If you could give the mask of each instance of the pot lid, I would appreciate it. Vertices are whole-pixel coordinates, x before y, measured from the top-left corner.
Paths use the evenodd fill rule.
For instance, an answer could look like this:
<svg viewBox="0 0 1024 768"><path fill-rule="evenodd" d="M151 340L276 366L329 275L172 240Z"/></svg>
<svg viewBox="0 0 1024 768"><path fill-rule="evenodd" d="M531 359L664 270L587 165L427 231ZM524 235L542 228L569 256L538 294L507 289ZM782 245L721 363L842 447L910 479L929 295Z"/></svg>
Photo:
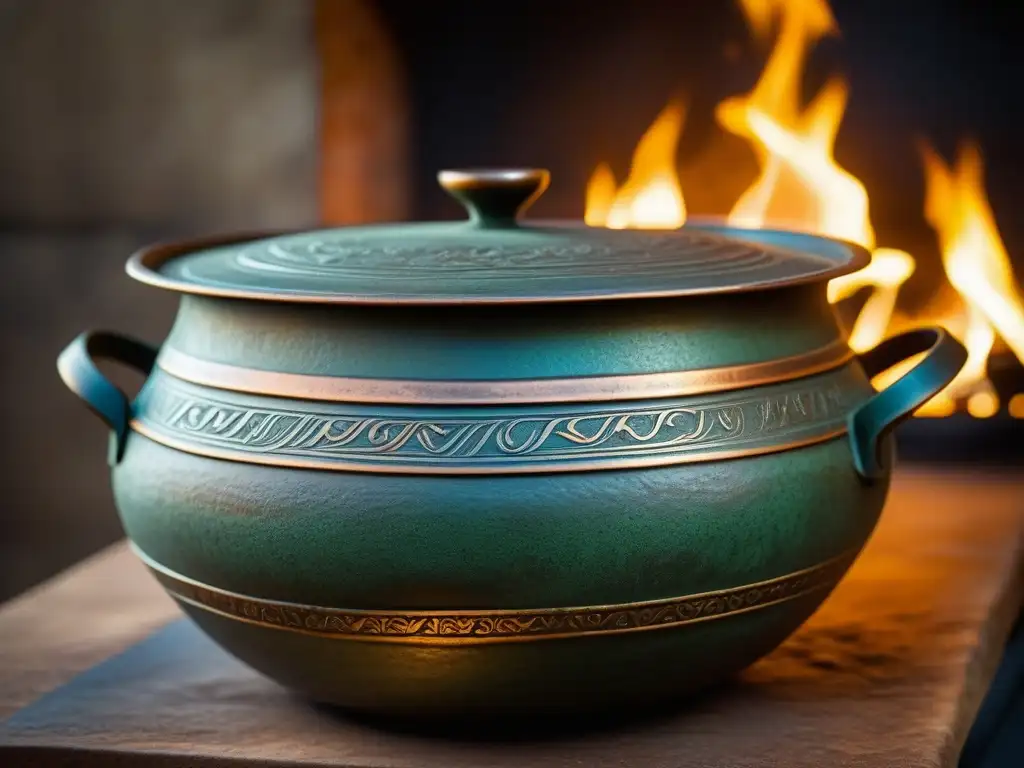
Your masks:
<svg viewBox="0 0 1024 768"><path fill-rule="evenodd" d="M487 304L575 301L732 293L823 281L860 269L869 262L869 253L854 244L793 232L737 229L709 224L689 224L672 231L594 229L579 223L521 222L518 217L549 185L549 173L543 169L440 172L441 185L467 208L469 221L343 227L283 235L159 246L136 253L128 263L128 274L142 282L187 293L262 300L325 303L397 304Z"/></svg>

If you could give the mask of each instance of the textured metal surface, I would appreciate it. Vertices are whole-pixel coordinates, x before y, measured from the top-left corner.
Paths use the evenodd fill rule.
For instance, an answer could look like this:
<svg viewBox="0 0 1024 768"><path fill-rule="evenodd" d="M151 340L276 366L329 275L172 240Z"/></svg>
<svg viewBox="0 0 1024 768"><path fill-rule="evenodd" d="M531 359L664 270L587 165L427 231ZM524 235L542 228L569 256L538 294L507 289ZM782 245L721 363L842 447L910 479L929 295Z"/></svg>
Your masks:
<svg viewBox="0 0 1024 768"><path fill-rule="evenodd" d="M162 262L145 252L130 264L129 272L135 278L160 287L199 294L271 300L355 303L522 303L737 292L825 280L857 269L864 263L855 247L794 235L787 247L747 243L694 227L663 233L593 229L579 226L536 225L507 229L478 229L468 224L428 224L384 227L355 227L320 231L198 251Z"/></svg>
<svg viewBox="0 0 1024 768"><path fill-rule="evenodd" d="M187 243L144 250L131 258L128 273L143 282L182 292L227 297L324 303L405 304L526 303L742 292L826 280L866 266L869 254L859 246L804 234L693 225L674 231L621 231L550 222L517 224L514 213L543 185L541 178L516 177L512 186L499 174L467 184L461 176L454 188L471 213L470 221L455 224L433 223L336 228L206 248Z"/></svg>
<svg viewBox="0 0 1024 768"><path fill-rule="evenodd" d="M887 482L864 484L851 467L849 446L842 438L736 461L713 461L635 470L466 476L317 471L216 460L164 447L133 431L114 475L115 497L127 534L140 549L169 570L228 593L308 606L336 606L373 613L523 611L536 607L629 605L741 588L811 567L860 547L870 534L886 494ZM810 615L827 593L827 588L716 620L682 624L672 629L568 638L555 643L521 642L426 648L405 643L350 643L248 623L184 602L185 611L219 643L271 678L320 699L380 711L413 710L428 704L455 711L526 711L543 704L553 689L563 690L576 707L609 706L683 694L741 668L776 645ZM617 681L582 699L567 692L584 684L595 668L616 668ZM680 657L692 662L666 675Z"/></svg>
<svg viewBox="0 0 1024 768"><path fill-rule="evenodd" d="M918 329L891 337L860 357L867 376L872 378L900 363L922 353L923 357L903 376L854 410L850 416L851 439L854 463L859 473L870 479L881 477L889 469L882 467L881 441L892 429L912 416L914 411L944 389L956 376L967 360L967 351L959 341L943 329L938 327Z"/></svg>
<svg viewBox="0 0 1024 768"><path fill-rule="evenodd" d="M121 458L132 413L131 404L127 396L104 376L96 364L97 360L110 360L129 366L144 375L149 374L157 355L156 350L145 343L123 336L101 332L86 332L81 334L62 352L57 361L58 372L66 386L112 430L108 462L113 465Z"/></svg>
<svg viewBox="0 0 1024 768"><path fill-rule="evenodd" d="M823 286L807 285L743 295L599 302L522 306L377 307L295 304L182 296L177 320L163 347L203 360L243 368L302 375L352 378L460 382L625 376L759 364L807 354L844 341Z"/></svg>

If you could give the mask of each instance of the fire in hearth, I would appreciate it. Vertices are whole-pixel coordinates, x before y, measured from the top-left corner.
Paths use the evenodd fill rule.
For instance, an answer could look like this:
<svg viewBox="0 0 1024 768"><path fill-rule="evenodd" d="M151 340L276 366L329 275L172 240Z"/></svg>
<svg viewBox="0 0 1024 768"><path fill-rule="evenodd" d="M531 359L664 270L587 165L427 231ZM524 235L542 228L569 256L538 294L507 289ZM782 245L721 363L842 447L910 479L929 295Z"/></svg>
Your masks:
<svg viewBox="0 0 1024 768"><path fill-rule="evenodd" d="M802 104L800 93L806 55L817 41L839 31L827 0L739 0L753 35L763 38L775 35L773 48L756 86L749 93L720 102L715 114L721 128L747 141L757 156L760 174L732 206L727 222L736 227L785 227L856 242L872 251L871 263L861 271L832 281L828 288L829 300L836 304L865 289L871 290L850 331L850 346L864 352L907 325L938 321L956 335L969 348L969 362L953 383L918 411L917 416L951 415L961 403L975 417L991 416L999 410L999 400L987 375L987 363L998 337L1024 364L1024 305L985 193L981 150L966 142L952 167L927 146L922 147L926 186L924 216L937 234L949 290L933 297L923 314L909 316L898 310L897 299L901 288L914 272L917 263L908 252L879 245L870 219L868 194L863 184L836 162L833 150L848 98L847 84L838 76L828 81L808 104ZM593 227L675 229L686 221L686 207L675 158L685 116L683 105L671 102L639 140L628 178L619 186L608 164L598 165L587 186L585 221ZM883 375L890 380L907 370L901 366Z"/></svg>

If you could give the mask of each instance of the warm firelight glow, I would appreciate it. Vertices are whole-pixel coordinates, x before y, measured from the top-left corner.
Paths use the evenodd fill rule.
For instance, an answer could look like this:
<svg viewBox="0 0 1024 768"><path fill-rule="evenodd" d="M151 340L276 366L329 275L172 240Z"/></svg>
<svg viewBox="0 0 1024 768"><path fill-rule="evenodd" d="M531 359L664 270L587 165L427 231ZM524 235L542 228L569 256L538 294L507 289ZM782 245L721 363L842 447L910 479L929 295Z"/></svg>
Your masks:
<svg viewBox="0 0 1024 768"><path fill-rule="evenodd" d="M1024 361L1024 303L1014 277L1009 258L996 226L993 214L985 193L983 163L980 149L971 142L961 148L955 167L950 169L929 147L924 147L924 162L927 185L925 216L938 235L947 277L951 284L979 315L986 319L1020 361Z"/></svg>
<svg viewBox="0 0 1024 768"><path fill-rule="evenodd" d="M951 168L928 145L922 148L926 182L925 217L936 232L947 278L960 299L957 306L940 308L932 319L942 323L964 343L968 351L968 359L960 373L947 388L918 411L918 416L944 416L955 412L957 402L964 402L968 413L977 418L987 418L998 413L999 399L987 375L987 361L999 336L1019 359L1024 363L1024 302L1015 281L1008 255L999 235L985 191L982 155L976 145L967 142L961 149L955 165ZM875 383L881 386L899 376L907 366L899 366L888 372ZM1011 415L1018 416L1017 408L1007 408Z"/></svg>
<svg viewBox="0 0 1024 768"><path fill-rule="evenodd" d="M869 214L868 192L860 181L837 163L833 152L849 94L845 81L836 77L827 82L807 105L802 104L801 85L807 52L822 38L839 32L827 0L739 0L753 35L767 39L774 33L774 45L758 82L750 93L724 100L715 111L720 126L750 143L760 164L758 177L735 203L727 219L735 227L771 226L804 231L857 243L872 251L871 263L861 271L829 282L828 299L835 304L865 289L871 290L850 332L850 345L857 352L867 351L901 326L940 323L963 342L970 352L965 367L948 388L918 410L917 416L946 416L955 412L959 402L977 419L997 414L1000 400L987 376L987 360L999 337L1024 364L1024 306L984 191L981 152L971 144L963 149L954 168L949 168L930 148L923 151L927 188L925 216L937 234L946 276L956 292L953 300L909 319L896 313L900 289L917 267L910 253L878 246ZM672 103L661 113L638 144L628 179L619 188L608 164L597 166L587 186L585 221L593 227L671 229L684 224L687 213L674 157L685 116L682 106ZM875 379L881 387L901 376L915 361L907 361ZM1024 405L1019 394L1008 405L1009 414L1024 419Z"/></svg>
<svg viewBox="0 0 1024 768"><path fill-rule="evenodd" d="M966 399L969 412L978 417L993 415L998 409L998 399L987 378L986 363L998 335L1020 361L1024 364L1024 304L1013 274L1010 260L1000 236L985 192L983 162L980 150L973 142L962 146L954 166L950 167L929 147L922 148L926 182L925 217L937 234L946 276L966 305L960 337L968 348L969 356L965 367L944 393L950 400Z"/></svg>
<svg viewBox="0 0 1024 768"><path fill-rule="evenodd" d="M715 114L723 128L749 141L757 154L761 168L759 178L741 195L728 216L729 224L741 227L759 227L768 222L814 231L873 247L875 237L868 218L868 196L862 184L834 161L833 149L848 97L846 84L836 77L829 81L807 107L801 105L801 79L807 52L821 37L839 31L825 0L740 0L753 32L763 37L771 30L771 20L778 18L778 36L758 83L749 94L728 99L719 104Z"/></svg>
<svg viewBox="0 0 1024 768"><path fill-rule="evenodd" d="M1024 393L1017 393L1011 397L1008 406L1008 413L1015 418L1024 419Z"/></svg>
<svg viewBox="0 0 1024 768"><path fill-rule="evenodd" d="M685 110L681 104L673 102L664 109L641 139L635 150L629 175L622 187L617 189L614 175L607 163L599 165L588 182L584 221L591 226L602 226L614 229L636 228L649 229L675 229L685 224L686 212L681 183L675 167L675 160L679 139L685 120Z"/></svg>
<svg viewBox="0 0 1024 768"><path fill-rule="evenodd" d="M856 352L867 351L883 339L895 309L899 288L914 272L915 262L909 254L893 248L875 248L875 235L869 216L868 194L862 183L838 164L834 157L835 141L847 103L848 89L840 78L832 78L805 108L800 103L801 82L806 54L821 37L838 31L826 0L740 0L753 32L762 37L771 29L771 20L778 18L778 35L760 80L749 94L722 101L716 115L724 129L749 140L757 153L761 168L759 177L738 199L728 217L729 224L740 227L781 226L850 241L873 250L871 264L859 273L835 280L829 286L829 300L837 302L868 286L873 289L852 330L849 343Z"/></svg>
<svg viewBox="0 0 1024 768"><path fill-rule="evenodd" d="M863 288L874 288L864 304L850 332L849 343L852 349L858 352L864 352L876 346L884 337L890 321L894 313L900 287L914 272L916 265L911 255L898 249L878 248L873 251L871 262L863 270L831 281L828 287L829 302L835 303L852 296Z"/></svg>

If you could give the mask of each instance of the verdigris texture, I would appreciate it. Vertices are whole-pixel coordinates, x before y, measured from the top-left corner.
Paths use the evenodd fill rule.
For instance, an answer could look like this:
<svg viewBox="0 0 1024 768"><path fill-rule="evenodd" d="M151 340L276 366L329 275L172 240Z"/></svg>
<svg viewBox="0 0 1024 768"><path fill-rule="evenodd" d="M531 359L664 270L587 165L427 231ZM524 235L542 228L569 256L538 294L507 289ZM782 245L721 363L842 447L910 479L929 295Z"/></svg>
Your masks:
<svg viewBox="0 0 1024 768"><path fill-rule="evenodd" d="M258 671L317 700L365 711L416 717L550 714L648 706L684 698L732 674L773 649L807 619L847 571L875 527L888 490L892 461L891 428L950 382L965 361L964 348L941 329L921 329L890 339L859 359L852 354L825 297L826 281L864 265L866 254L852 245L794 233L686 227L674 232L615 232L563 225L519 223L518 213L547 186L546 172L530 171L443 172L441 182L468 206L469 222L361 228L156 247L133 256L128 271L139 280L185 293L173 331L159 350L111 332L82 334L57 363L64 381L110 426L114 494L126 533L153 575L212 638ZM149 374L133 403L101 375L93 359L118 360ZM869 383L874 375L917 354L922 356L904 377L879 393Z"/></svg>

